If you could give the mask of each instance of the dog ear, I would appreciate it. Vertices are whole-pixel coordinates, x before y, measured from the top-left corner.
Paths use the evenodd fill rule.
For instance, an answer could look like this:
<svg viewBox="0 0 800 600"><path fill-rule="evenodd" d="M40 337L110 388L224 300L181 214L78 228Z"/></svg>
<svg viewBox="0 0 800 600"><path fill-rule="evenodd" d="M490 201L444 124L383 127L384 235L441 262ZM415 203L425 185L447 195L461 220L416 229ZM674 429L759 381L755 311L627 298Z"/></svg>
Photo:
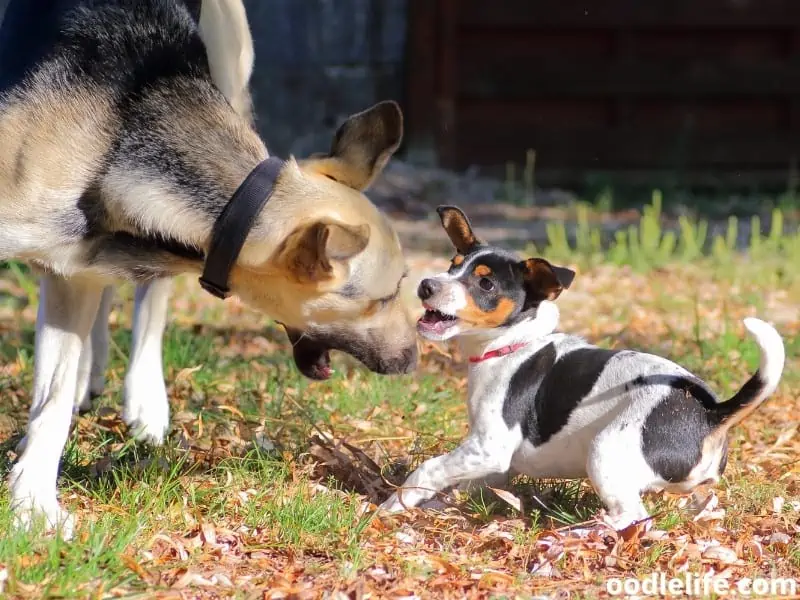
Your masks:
<svg viewBox="0 0 800 600"><path fill-rule="evenodd" d="M537 305L544 300L556 300L564 290L569 288L575 276L575 272L569 269L552 265L546 260L539 258L530 258L520 263L524 276L526 295L525 309Z"/></svg>
<svg viewBox="0 0 800 600"><path fill-rule="evenodd" d="M383 101L364 111L351 116L337 130L329 153L325 158L315 156L307 162L308 166L332 179L359 191L367 189L382 170L399 147L403 137L403 116L399 105L392 101Z"/></svg>
<svg viewBox="0 0 800 600"><path fill-rule="evenodd" d="M439 206L436 210L440 217L442 225L459 254L465 255L472 249L482 243L474 235L469 221L465 214L458 208L454 206Z"/></svg>
<svg viewBox="0 0 800 600"><path fill-rule="evenodd" d="M333 273L333 262L349 260L364 250L368 244L370 232L369 225L350 226L345 224L326 221L318 221L311 224L299 227L290 234L277 251L276 262L278 266L288 272L299 282L306 283L321 281L332 278Z"/></svg>

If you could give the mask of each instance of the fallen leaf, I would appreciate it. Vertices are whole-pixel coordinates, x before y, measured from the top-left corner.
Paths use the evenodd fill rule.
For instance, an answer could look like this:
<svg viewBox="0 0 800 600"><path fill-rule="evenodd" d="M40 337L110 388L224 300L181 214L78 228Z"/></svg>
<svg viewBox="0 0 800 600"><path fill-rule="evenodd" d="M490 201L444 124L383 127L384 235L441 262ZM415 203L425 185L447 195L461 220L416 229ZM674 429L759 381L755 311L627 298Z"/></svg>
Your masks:
<svg viewBox="0 0 800 600"><path fill-rule="evenodd" d="M508 491L487 486L489 490L490 490L494 493L505 502L513 508L519 512L522 512L522 505L521 500Z"/></svg>

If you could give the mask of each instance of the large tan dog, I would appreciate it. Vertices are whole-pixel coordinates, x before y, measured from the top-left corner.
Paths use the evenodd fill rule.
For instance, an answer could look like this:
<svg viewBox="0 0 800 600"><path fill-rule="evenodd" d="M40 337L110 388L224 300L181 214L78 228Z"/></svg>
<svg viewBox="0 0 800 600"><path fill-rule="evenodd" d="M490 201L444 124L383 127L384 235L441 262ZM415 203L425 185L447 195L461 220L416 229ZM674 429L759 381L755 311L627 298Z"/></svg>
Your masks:
<svg viewBox="0 0 800 600"><path fill-rule="evenodd" d="M396 104L387 101L348 119L338 131L328 154L303 161L269 159L266 147L251 125L247 84L252 66L252 45L241 0L164 0L11 0L0 35L0 259L23 259L43 272L36 337L34 387L29 427L23 451L10 476L13 507L22 525L39 516L69 536L73 521L57 502L56 479L75 401L82 402L87 383L90 330L103 331L107 314L103 293L118 278L139 283L134 339L152 343L133 348L146 362L159 363L165 292L146 295L174 274L206 272L206 289L223 296L226 289L285 325L296 346L295 358L304 374L322 379L328 375L328 349L344 350L378 373L405 373L416 363L416 335L397 294L406 270L399 240L386 219L362 193L383 168L402 140L402 116ZM162 401L133 392L125 412L146 427L148 403ZM161 377L160 365L139 374ZM249 218L233 217L255 203ZM132 363L125 386L136 372Z"/></svg>

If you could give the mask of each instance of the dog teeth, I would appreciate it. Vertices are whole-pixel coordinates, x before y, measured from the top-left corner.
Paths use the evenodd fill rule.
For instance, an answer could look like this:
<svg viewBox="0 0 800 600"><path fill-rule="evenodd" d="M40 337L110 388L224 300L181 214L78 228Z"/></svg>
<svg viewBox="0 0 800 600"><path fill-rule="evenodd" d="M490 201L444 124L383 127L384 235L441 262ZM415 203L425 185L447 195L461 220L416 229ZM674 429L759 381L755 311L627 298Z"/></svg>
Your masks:
<svg viewBox="0 0 800 600"><path fill-rule="evenodd" d="M457 319L455 316L449 315L441 312L437 310L426 310L424 318L425 321L449 321Z"/></svg>

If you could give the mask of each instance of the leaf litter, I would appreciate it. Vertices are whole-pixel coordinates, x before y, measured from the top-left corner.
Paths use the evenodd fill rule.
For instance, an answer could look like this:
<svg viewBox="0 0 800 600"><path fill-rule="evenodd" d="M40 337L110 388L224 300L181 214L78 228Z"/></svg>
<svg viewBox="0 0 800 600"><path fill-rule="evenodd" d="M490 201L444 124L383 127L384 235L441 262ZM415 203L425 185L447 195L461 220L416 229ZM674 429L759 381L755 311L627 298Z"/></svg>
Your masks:
<svg viewBox="0 0 800 600"><path fill-rule="evenodd" d="M755 576L800 577L800 448L797 380L788 376L774 396L732 433L729 467L721 485L683 497L665 493L645 496L652 518L619 532L610 527L590 488L551 482L518 482L506 489L488 490L488 497L446 496L438 509L415 509L400 515L379 515L374 510L421 460L450 449L466 430L464 361L455 347L424 345L419 374L434 377L457 401L432 409L421 391L409 413L406 405L393 409L376 398L374 407L353 416L333 409L314 417L301 399L311 394L325 405L334 385L340 394L354 393L374 380L346 366L344 377L330 384L309 384L301 390L283 387L281 411L268 410L277 392L260 384L248 395L261 403L260 416L242 406L236 382L205 390L196 382L206 369L197 364L180 367L169 376L174 428L168 456L131 454L117 410L107 408L78 420L73 438L85 459L87 482L117 477L163 480L176 463L181 494L145 526L119 561L129 575L110 586L91 579L69 592L103 599L138 594L159 598L490 598L500 596L522 598L608 597L604 582L612 577L643 577L658 570L673 578L687 572L734 581ZM634 347L695 360L689 367L708 379L723 398L746 379L751 367L714 344L725 320L735 323L753 312L740 285L708 280L687 266L646 276L602 266L581 275L581 292L563 296L561 328L611 347ZM264 334L260 316L235 305L227 318L236 335L213 340L224 357L287 352L285 340ZM0 556L0 587L13 597L41 597L43 583L24 583L21 572L37 555L27 554L12 564ZM312 516L287 538L288 521L259 519L265 502L275 514L301 515L307 506L322 507L322 522L338 509L345 516L320 534ZM124 508L114 498L98 503L80 494L63 494L66 502L83 522ZM25 423L26 382L6 368L12 408L3 423ZM253 453L280 471L279 483L252 467L230 470L227 464L251 464ZM176 301L201 314L206 299L187 283ZM453 428L419 433L418 424L445 415ZM779 324L785 337L798 336L800 325L796 320ZM430 271L447 263L427 256L416 259ZM401 382L412 396L420 389L417 376ZM787 353L787 375L798 367L797 357ZM274 365L280 379L292 367ZM5 441L19 433L0 429ZM249 338L246 330L263 332Z"/></svg>

